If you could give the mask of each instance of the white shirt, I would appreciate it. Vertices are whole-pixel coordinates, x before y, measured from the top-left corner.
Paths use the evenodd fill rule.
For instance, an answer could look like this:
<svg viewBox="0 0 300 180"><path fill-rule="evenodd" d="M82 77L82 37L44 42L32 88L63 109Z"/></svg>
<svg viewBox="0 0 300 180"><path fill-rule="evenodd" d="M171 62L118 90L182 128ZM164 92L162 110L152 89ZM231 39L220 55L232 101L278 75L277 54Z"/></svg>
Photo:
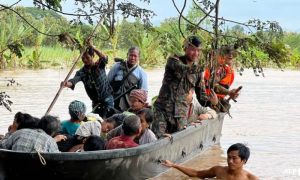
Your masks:
<svg viewBox="0 0 300 180"><path fill-rule="evenodd" d="M87 137L93 135L95 135L100 136L101 132L101 125L99 121L90 121L86 122L81 125L80 126L77 130L75 134L83 137Z"/></svg>

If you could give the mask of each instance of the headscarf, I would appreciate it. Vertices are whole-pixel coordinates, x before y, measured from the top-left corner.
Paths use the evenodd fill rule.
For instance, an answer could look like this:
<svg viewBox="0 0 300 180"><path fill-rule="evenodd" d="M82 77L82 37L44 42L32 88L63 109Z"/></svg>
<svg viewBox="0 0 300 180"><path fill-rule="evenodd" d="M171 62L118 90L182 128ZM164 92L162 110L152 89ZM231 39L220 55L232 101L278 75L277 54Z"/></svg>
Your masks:
<svg viewBox="0 0 300 180"><path fill-rule="evenodd" d="M78 115L79 113L84 114L85 114L86 110L86 107L84 103L80 101L76 100L72 101L69 105L69 113L71 117L71 119L75 119L75 120L79 119Z"/></svg>
<svg viewBox="0 0 300 180"><path fill-rule="evenodd" d="M130 96L131 97L133 97L144 103L147 103L147 91L146 91L142 89L135 89L131 91Z"/></svg>

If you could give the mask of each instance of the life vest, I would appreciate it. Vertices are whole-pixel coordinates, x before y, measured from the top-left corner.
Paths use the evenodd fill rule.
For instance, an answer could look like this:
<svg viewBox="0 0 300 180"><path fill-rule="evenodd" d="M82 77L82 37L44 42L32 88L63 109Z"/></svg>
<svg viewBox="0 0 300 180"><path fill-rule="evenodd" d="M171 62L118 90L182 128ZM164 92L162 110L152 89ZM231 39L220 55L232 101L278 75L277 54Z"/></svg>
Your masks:
<svg viewBox="0 0 300 180"><path fill-rule="evenodd" d="M232 68L228 65L223 65L216 69L216 76L220 77L220 81L218 82L217 83L224 87L224 88L229 89L232 84L234 80L234 72ZM208 96L211 94L210 82L211 74L210 69L207 68L204 72L204 79L205 87L205 91ZM226 95L222 94L217 94L217 96L219 99L223 99Z"/></svg>
<svg viewBox="0 0 300 180"><path fill-rule="evenodd" d="M234 80L234 70L228 65L224 65L225 75L226 73L225 77L220 80L219 83L220 84L224 86L228 86L228 88L231 86Z"/></svg>

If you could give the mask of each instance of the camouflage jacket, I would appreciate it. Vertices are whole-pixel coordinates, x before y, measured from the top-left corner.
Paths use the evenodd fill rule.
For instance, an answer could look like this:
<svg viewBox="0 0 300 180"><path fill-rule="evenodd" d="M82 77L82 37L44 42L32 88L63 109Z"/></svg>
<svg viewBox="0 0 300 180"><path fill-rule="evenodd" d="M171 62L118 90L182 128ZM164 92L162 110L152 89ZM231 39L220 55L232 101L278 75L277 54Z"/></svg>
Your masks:
<svg viewBox="0 0 300 180"><path fill-rule="evenodd" d="M188 65L186 63L186 56L177 57L179 56L174 56L168 58L165 68L165 72L161 88L158 96L153 106L165 115L165 120L177 127L176 129L179 130L183 128L187 124L187 120L186 115L187 115L188 107L186 100L186 96L191 88L195 88L200 81L201 74L201 70L200 66L196 64Z"/></svg>

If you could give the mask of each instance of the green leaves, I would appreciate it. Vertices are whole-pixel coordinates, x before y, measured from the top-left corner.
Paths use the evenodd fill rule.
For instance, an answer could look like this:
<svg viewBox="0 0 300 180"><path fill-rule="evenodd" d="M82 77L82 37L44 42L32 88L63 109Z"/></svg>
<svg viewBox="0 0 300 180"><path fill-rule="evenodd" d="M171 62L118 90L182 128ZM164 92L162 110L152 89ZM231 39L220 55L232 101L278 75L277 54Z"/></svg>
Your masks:
<svg viewBox="0 0 300 180"><path fill-rule="evenodd" d="M18 58L21 58L22 56L22 51L24 51L24 49L23 45L18 42L14 42L16 43L10 44L7 46L8 48L11 52L11 53L15 54Z"/></svg>
<svg viewBox="0 0 300 180"><path fill-rule="evenodd" d="M62 0L34 0L33 2L36 6L40 6L42 5L37 2L39 2L43 3L47 6L46 7L55 9L56 10L62 10L61 1Z"/></svg>
<svg viewBox="0 0 300 180"><path fill-rule="evenodd" d="M30 57L28 54L27 59L28 57L28 63L27 65L31 68L32 68L36 69L41 67L41 63L40 56L41 58L41 53L39 49L34 49Z"/></svg>
<svg viewBox="0 0 300 180"><path fill-rule="evenodd" d="M157 66L161 60L161 52L159 46L160 48L160 39L159 34L158 34L145 31L143 32L141 32L135 36L133 36L131 40L132 40L133 44L134 44L140 48L141 54L140 61L143 66Z"/></svg>

